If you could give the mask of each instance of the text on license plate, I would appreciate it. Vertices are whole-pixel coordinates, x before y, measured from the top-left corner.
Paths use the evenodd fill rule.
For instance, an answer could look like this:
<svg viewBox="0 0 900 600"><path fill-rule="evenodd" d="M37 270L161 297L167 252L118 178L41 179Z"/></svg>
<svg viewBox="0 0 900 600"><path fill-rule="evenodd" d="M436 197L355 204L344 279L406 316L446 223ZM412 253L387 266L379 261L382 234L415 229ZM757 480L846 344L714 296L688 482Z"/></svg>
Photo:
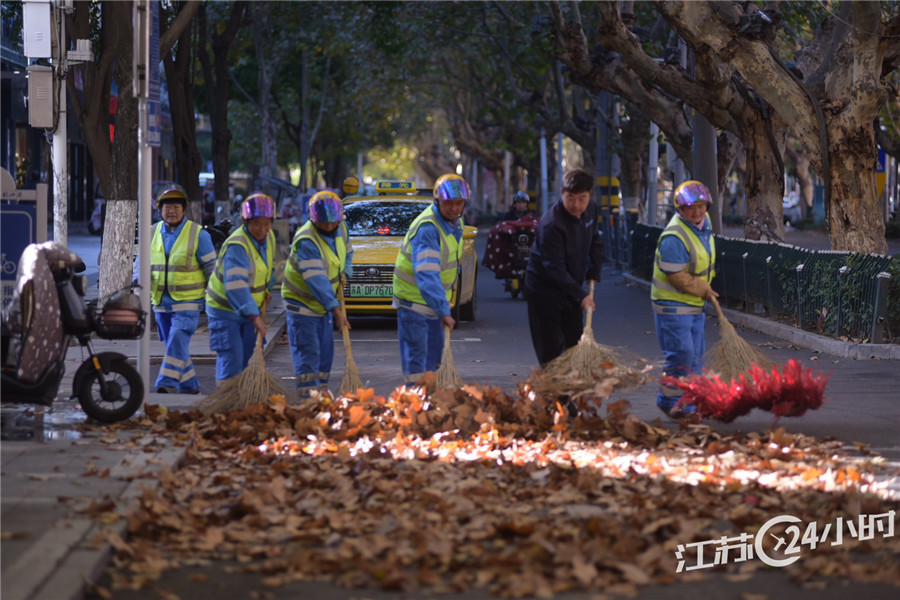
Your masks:
<svg viewBox="0 0 900 600"><path fill-rule="evenodd" d="M350 284L350 296L355 297L392 297L392 285L388 284Z"/></svg>

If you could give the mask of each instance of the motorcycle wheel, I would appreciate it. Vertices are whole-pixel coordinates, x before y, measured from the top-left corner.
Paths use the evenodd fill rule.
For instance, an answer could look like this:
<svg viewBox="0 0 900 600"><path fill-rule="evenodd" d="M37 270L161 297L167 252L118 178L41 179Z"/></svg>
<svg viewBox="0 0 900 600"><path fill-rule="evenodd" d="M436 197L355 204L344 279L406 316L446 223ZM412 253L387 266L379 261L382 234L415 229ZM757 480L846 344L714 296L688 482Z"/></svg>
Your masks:
<svg viewBox="0 0 900 600"><path fill-rule="evenodd" d="M113 423L130 418L142 405L144 392L142 379L136 369L123 360L110 361L108 369L99 374L94 371L82 380L77 396L81 407L88 416L102 423ZM103 376L108 391L103 394L98 377Z"/></svg>

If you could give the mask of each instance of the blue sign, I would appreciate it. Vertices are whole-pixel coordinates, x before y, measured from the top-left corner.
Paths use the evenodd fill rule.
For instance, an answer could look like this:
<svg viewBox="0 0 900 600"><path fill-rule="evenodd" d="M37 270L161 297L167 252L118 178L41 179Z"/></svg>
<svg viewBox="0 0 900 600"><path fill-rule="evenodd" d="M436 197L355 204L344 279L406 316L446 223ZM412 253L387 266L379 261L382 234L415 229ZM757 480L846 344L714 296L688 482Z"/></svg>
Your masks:
<svg viewBox="0 0 900 600"><path fill-rule="evenodd" d="M148 69L149 78L147 112L146 117L147 145L153 147L161 147L161 132L162 128L160 94L161 83L159 71L160 67L159 36L159 2L150 2L149 60Z"/></svg>
<svg viewBox="0 0 900 600"><path fill-rule="evenodd" d="M2 218L0 218L0 254L2 254L2 275L0 279L2 283L2 303L5 307L12 298L18 271L18 263L26 247L36 241L36 206L32 204L2 204Z"/></svg>

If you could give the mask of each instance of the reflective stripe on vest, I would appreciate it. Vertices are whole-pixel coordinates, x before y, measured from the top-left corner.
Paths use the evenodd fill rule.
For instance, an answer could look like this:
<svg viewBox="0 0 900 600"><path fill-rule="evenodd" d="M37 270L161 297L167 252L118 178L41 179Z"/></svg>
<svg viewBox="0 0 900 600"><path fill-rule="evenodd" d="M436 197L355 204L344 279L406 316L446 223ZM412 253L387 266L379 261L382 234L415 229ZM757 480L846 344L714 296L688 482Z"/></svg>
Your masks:
<svg viewBox="0 0 900 600"><path fill-rule="evenodd" d="M224 268L224 258L229 247L236 244L242 246L250 259L250 269L240 269L241 273L246 275L250 285L250 292L257 306L261 306L264 300L274 263L274 255L275 239L272 230L267 234L266 249L266 261L262 257L244 227L240 227L228 237L221 248L213 274L210 278L206 293L206 303L212 307L236 312L227 299Z"/></svg>
<svg viewBox="0 0 900 600"><path fill-rule="evenodd" d="M686 269L689 274L702 278L710 282L714 276L713 261L715 254L715 241L712 235L709 240L710 248L708 252L696 233L676 214L672 218L659 238L661 242L664 236L673 235L679 238L689 252L690 257ZM651 290L651 300L670 300L697 307L703 307L705 303L705 298L682 292L670 284L662 267L668 266L662 260L658 243L655 257Z"/></svg>
<svg viewBox="0 0 900 600"><path fill-rule="evenodd" d="M411 241L422 224L431 223L438 229L440 243L440 254L435 250L424 250L416 259L429 257L440 258L440 264L423 265L422 270L433 270L439 274L448 302L451 298L462 253L463 243L457 241L453 233L445 234L431 207L422 212L412 223L399 251L393 277L393 293L399 299L422 305L427 305L415 281L414 263L411 254Z"/></svg>
<svg viewBox="0 0 900 600"><path fill-rule="evenodd" d="M345 223L341 221L335 241L336 254L318 233L312 221L308 221L298 231L293 240L293 245L285 270L284 280L282 286L282 296L301 302L314 312L320 314L325 314L325 308L313 295L301 272L302 267L310 268L321 267L312 274L321 274L327 276L336 295L346 260L348 232ZM318 249L322 259L310 260L308 265L300 263L297 258L297 252L302 239L312 240ZM327 271L324 260L327 259Z"/></svg>
<svg viewBox="0 0 900 600"><path fill-rule="evenodd" d="M165 290L177 302L203 299L207 283L205 274L196 257L201 227L197 224L188 220L176 239L168 255L166 256L162 232L165 222L158 223L151 240L150 260L151 264L151 304L159 305Z"/></svg>

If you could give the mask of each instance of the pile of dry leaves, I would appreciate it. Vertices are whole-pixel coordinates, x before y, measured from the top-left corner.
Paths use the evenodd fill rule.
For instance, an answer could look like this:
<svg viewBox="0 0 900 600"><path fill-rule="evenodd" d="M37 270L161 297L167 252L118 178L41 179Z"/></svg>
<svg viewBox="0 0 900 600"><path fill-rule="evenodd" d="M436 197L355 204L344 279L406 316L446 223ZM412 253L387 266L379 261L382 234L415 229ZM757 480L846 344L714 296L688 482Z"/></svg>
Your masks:
<svg viewBox="0 0 900 600"><path fill-rule="evenodd" d="M899 503L878 492L876 463L841 454L840 445L778 430L760 434L723 435L698 422L674 430L636 420L623 401L601 408L583 400L581 415L574 419L551 397L540 396L523 383L515 397L495 388L468 386L454 392L420 388L399 388L386 398L368 391L335 400L289 406L275 396L268 405L206 419L197 413L151 411L155 429L188 445L187 459L176 473L165 473L157 490L146 490L129 519L130 540L118 544L113 583L126 588L151 584L165 569L214 561L235 561L273 587L297 580L329 580L344 586L381 586L387 589L449 591L485 588L502 597L547 596L574 590L627 592L642 584L682 581L702 572L676 574L678 545L754 532L773 516L787 514L822 524L895 510ZM845 536L843 544L809 548L789 572L805 582L819 576L900 582L900 549L895 537L879 536L865 542ZM720 566L741 578L764 564L750 560Z"/></svg>

